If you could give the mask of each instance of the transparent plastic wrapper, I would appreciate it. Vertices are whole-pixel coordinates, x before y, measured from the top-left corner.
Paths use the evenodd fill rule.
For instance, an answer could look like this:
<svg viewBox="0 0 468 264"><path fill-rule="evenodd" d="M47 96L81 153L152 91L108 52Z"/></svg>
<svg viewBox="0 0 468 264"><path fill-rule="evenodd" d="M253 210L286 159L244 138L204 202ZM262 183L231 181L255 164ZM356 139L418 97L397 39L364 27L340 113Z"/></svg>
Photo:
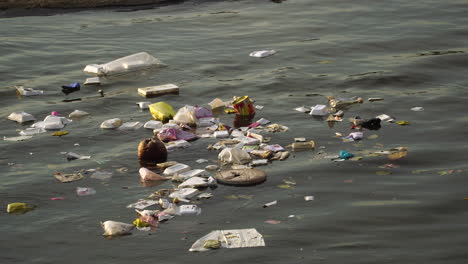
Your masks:
<svg viewBox="0 0 468 264"><path fill-rule="evenodd" d="M142 52L134 54L103 64L91 64L86 66L83 71L87 73L92 74L99 76L108 76L138 71L150 68L157 67L165 67L166 65L156 58L146 52Z"/></svg>
<svg viewBox="0 0 468 264"><path fill-rule="evenodd" d="M175 115L174 109L168 104L164 102L160 102L149 105L150 112L153 117L154 118L165 123L172 119Z"/></svg>
<svg viewBox="0 0 468 264"><path fill-rule="evenodd" d="M213 231L199 239L192 245L189 251L207 251L214 248L236 248L259 247L265 247L265 242L262 235L254 228L248 229L224 230L217 230Z"/></svg>
<svg viewBox="0 0 468 264"><path fill-rule="evenodd" d="M134 224L128 224L120 222L112 221L104 221L106 222L101 222L101 225L105 232L102 234L105 236L117 236L129 234L132 229L134 228Z"/></svg>
<svg viewBox="0 0 468 264"><path fill-rule="evenodd" d="M10 120L15 121L19 123L22 123L30 121L34 121L36 120L31 114L21 111L19 112L14 112L10 114L7 118Z"/></svg>
<svg viewBox="0 0 468 264"><path fill-rule="evenodd" d="M177 122L189 125L193 125L197 123L197 119L195 115L195 109L193 106L189 106L187 105L179 109L175 116L174 115L173 120L177 121Z"/></svg>
<svg viewBox="0 0 468 264"><path fill-rule="evenodd" d="M311 107L311 110L309 114L315 116L325 116L328 112L329 110L327 106L325 105L317 105L313 107Z"/></svg>

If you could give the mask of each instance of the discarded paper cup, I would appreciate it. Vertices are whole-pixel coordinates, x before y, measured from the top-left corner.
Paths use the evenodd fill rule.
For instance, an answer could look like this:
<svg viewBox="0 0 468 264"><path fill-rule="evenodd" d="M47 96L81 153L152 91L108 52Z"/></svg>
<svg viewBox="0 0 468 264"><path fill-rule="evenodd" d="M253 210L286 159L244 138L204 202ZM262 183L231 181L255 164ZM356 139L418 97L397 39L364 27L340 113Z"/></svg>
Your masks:
<svg viewBox="0 0 468 264"><path fill-rule="evenodd" d="M266 181L267 176L265 172L261 170L255 169L232 169L234 170L219 171L215 176L216 180L221 184L227 185L242 186L250 186L259 184Z"/></svg>

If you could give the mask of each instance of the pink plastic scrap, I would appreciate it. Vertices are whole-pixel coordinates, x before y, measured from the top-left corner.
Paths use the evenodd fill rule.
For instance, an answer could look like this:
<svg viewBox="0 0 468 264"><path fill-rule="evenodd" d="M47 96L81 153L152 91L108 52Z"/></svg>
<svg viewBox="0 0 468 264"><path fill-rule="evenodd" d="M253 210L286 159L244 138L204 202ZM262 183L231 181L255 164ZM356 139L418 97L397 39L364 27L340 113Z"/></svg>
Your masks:
<svg viewBox="0 0 468 264"><path fill-rule="evenodd" d="M190 141L198 138L198 136L190 132L185 131L178 129L172 128L168 128L163 130L158 133L158 138L162 141L166 142L179 140L183 140Z"/></svg>
<svg viewBox="0 0 468 264"><path fill-rule="evenodd" d="M195 115L197 119L202 118L213 117L213 115L212 111L208 109L203 107L195 106Z"/></svg>
<svg viewBox="0 0 468 264"><path fill-rule="evenodd" d="M50 200L65 200L65 198L63 197L54 197L50 198Z"/></svg>
<svg viewBox="0 0 468 264"><path fill-rule="evenodd" d="M60 114L58 112L54 111L50 113L52 114L50 115L56 116L60 116Z"/></svg>
<svg viewBox="0 0 468 264"><path fill-rule="evenodd" d="M255 122L251 124L247 127L251 128L255 128L261 125L259 122Z"/></svg>

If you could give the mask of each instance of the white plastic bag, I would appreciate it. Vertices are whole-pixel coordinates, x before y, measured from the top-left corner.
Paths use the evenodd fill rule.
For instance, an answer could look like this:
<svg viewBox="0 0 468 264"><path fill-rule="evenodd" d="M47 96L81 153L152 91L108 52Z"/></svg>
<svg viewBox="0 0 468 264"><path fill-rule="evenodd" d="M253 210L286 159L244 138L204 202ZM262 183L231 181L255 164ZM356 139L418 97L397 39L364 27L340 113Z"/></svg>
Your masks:
<svg viewBox="0 0 468 264"><path fill-rule="evenodd" d="M21 111L19 112L14 112L10 114L7 118L10 120L15 121L19 123L22 123L30 121L34 121L36 120L31 114Z"/></svg>
<svg viewBox="0 0 468 264"><path fill-rule="evenodd" d="M131 233L130 232L134 227L134 225L120 222L112 221L104 221L106 222L101 222L101 225L105 232L102 234L105 236L116 236L123 235Z"/></svg>
<svg viewBox="0 0 468 264"><path fill-rule="evenodd" d="M195 109L193 106L189 106L187 105L181 108L180 108L176 114L173 119L174 120L180 123L191 125L191 124L195 124L197 123L197 119L195 115Z"/></svg>
<svg viewBox="0 0 468 264"><path fill-rule="evenodd" d="M248 229L224 230L217 230L213 231L199 239L192 245L189 251L206 251L211 249L206 246L206 241L220 241L220 248L234 248L257 247L265 247L265 242L262 235L254 228Z"/></svg>
<svg viewBox="0 0 468 264"><path fill-rule="evenodd" d="M108 119L101 123L100 127L104 129L113 129L117 128L121 126L123 122L121 119L117 118L112 118L114 119Z"/></svg>
<svg viewBox="0 0 468 264"><path fill-rule="evenodd" d="M252 159L250 155L245 151L241 149L235 148L225 148L219 153L218 158L221 161L226 163L239 164L244 164L249 163Z"/></svg>

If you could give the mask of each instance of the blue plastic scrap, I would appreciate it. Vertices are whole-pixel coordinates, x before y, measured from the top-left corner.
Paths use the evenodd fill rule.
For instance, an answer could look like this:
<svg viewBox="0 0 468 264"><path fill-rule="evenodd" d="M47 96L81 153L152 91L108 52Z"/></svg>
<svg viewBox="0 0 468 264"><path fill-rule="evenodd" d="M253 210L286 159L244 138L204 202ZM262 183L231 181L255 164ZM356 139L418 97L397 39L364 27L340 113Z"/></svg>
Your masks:
<svg viewBox="0 0 468 264"><path fill-rule="evenodd" d="M347 159L351 158L355 156L351 153L343 150L340 150L339 154L339 158L349 160Z"/></svg>

